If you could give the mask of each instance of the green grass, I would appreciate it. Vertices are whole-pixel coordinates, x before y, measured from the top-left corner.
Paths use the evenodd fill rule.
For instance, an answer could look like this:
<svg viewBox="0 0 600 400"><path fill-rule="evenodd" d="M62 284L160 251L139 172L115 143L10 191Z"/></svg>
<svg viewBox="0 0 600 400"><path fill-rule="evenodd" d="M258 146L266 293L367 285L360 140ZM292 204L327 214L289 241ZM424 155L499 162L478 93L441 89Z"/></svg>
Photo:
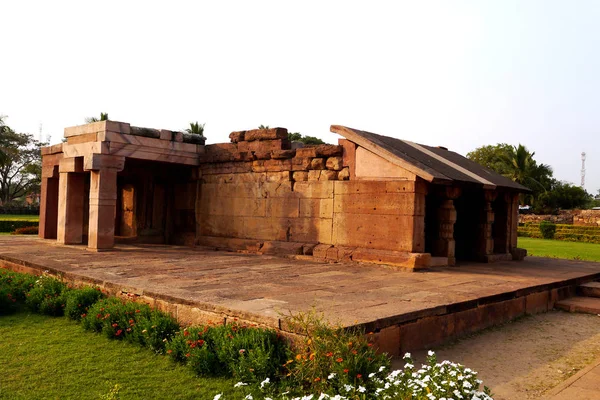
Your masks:
<svg viewBox="0 0 600 400"><path fill-rule="evenodd" d="M39 222L39 215L20 215L4 214L0 214L0 221L13 221L17 220L22 221L30 221Z"/></svg>
<svg viewBox="0 0 600 400"><path fill-rule="evenodd" d="M119 395L124 399L212 399L216 393L232 394L234 381L220 378L198 378L188 368L174 363L165 356L155 355L149 350L124 342L108 339L103 336L84 331L78 324L65 318L55 318L33 314L19 313L14 315L0 317L0 399L98 399L109 392L117 383L120 387Z"/></svg>
<svg viewBox="0 0 600 400"><path fill-rule="evenodd" d="M518 246L527 249L529 256L550 257L565 259L579 259L583 260L596 261L600 262L600 244L551 240L522 237L518 237Z"/></svg>

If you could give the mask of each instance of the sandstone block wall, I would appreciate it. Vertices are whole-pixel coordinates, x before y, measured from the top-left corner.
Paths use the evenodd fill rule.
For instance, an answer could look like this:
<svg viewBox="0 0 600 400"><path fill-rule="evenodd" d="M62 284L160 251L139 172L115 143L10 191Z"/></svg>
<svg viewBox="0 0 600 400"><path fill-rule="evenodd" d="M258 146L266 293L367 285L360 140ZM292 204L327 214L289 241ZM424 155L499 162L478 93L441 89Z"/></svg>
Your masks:
<svg viewBox="0 0 600 400"><path fill-rule="evenodd" d="M425 184L410 180L382 181L349 181L353 158L344 153L347 146L323 145L291 149L285 129L276 129L235 132L230 135L232 143L208 145L199 169L199 187L196 205L197 242L201 244L240 246L250 249L258 248L270 241L296 243L295 252L299 254L311 254L316 244L327 244L317 249L324 258L333 253L327 249L334 247L344 249L333 258L343 258L341 253L348 255L357 247L396 252L424 252Z"/></svg>

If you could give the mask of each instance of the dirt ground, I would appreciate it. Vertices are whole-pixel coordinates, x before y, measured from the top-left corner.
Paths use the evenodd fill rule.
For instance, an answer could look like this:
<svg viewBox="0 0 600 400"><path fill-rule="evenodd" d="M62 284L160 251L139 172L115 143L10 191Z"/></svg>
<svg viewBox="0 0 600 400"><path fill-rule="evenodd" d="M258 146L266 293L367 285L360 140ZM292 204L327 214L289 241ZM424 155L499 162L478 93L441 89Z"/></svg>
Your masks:
<svg viewBox="0 0 600 400"><path fill-rule="evenodd" d="M485 385L491 388L496 400L517 400L542 398L546 392L565 380L600 357L600 315L576 314L558 311L551 311L533 316L528 316L502 326L489 329L477 334L435 349L439 361L447 359L467 366L478 372ZM419 352L413 355L420 364L425 358L425 352ZM395 359L394 367L398 368L402 365Z"/></svg>

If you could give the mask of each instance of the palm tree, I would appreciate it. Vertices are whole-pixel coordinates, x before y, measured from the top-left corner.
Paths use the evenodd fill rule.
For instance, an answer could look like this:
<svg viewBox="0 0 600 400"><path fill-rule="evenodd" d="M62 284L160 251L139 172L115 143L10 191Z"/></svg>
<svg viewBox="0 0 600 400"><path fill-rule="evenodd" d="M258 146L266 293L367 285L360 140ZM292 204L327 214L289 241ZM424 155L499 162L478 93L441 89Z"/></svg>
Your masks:
<svg viewBox="0 0 600 400"><path fill-rule="evenodd" d="M540 193L545 193L551 182L553 172L551 166L544 164L537 164L533 157L536 152L529 152L525 146L521 144L517 146L510 146L507 150L504 159L506 165L507 171L505 175L512 180L527 187L532 190L533 194L527 195L527 199L523 198L523 200L527 200L534 201Z"/></svg>
<svg viewBox="0 0 600 400"><path fill-rule="evenodd" d="M108 115L107 113L102 113L101 111L100 116L100 118L92 117L85 118L85 122L87 123L91 123L101 121L107 121L109 120Z"/></svg>
<svg viewBox="0 0 600 400"><path fill-rule="evenodd" d="M186 132L191 134L195 134L199 135L203 137L204 135L204 128L205 124L199 124L196 120L195 124L194 122L190 122L190 128L186 129Z"/></svg>
<svg viewBox="0 0 600 400"><path fill-rule="evenodd" d="M269 129L269 128L268 124L267 126L261 124L258 128L259 129Z"/></svg>

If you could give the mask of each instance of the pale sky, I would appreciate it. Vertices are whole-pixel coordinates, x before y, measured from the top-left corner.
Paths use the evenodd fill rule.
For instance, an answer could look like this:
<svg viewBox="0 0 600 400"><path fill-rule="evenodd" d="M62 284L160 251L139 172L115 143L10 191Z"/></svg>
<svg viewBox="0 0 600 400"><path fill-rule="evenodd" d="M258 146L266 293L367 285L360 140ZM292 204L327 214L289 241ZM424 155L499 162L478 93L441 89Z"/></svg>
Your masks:
<svg viewBox="0 0 600 400"><path fill-rule="evenodd" d="M44 137L51 134L53 143L60 141L64 127L82 124L85 118L107 112L110 118L139 126L177 130L186 128L191 120L206 123L207 143L226 142L231 131L257 128L260 124L280 126L335 143L337 139L328 126L339 124L430 145L443 145L464 155L478 146L500 143L523 144L536 153L536 159L553 167L557 179L580 184L581 151L587 152L586 190L595 194L600 187L600 1L501 0L493 1L280 1L27 1L8 0L0 2L0 114L8 115L7 124L18 131L38 134L41 123Z"/></svg>

